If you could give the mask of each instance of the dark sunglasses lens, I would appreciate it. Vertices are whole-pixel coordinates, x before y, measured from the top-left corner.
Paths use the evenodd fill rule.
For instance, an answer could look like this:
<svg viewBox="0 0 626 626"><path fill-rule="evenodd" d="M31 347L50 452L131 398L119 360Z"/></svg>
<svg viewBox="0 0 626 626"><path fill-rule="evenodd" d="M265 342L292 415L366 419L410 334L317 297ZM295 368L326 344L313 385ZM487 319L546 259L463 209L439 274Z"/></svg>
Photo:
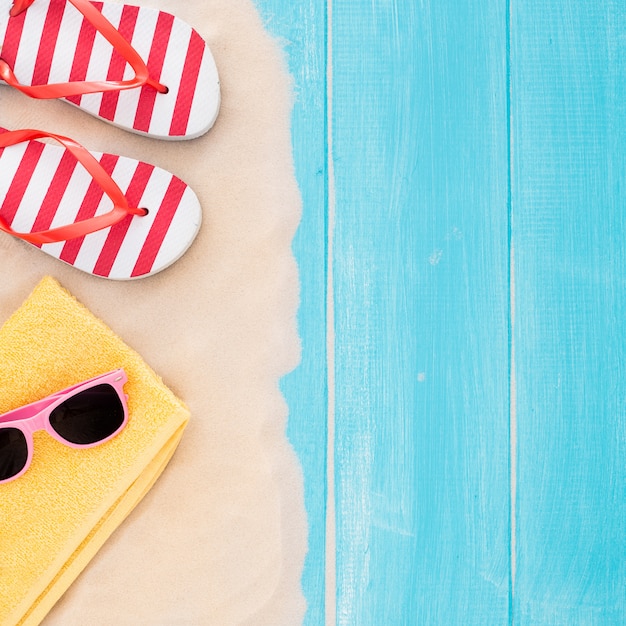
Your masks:
<svg viewBox="0 0 626 626"><path fill-rule="evenodd" d="M49 418L51 426L62 438L71 443L82 445L92 444L107 438L118 430L124 421L124 410L120 399L114 388L108 384L101 384L80 392L63 402L52 411Z"/></svg>
<svg viewBox="0 0 626 626"><path fill-rule="evenodd" d="M19 429L9 427L0 429L0 481L4 481L18 474L25 467L28 457L28 448L26 439L23 433Z"/></svg>

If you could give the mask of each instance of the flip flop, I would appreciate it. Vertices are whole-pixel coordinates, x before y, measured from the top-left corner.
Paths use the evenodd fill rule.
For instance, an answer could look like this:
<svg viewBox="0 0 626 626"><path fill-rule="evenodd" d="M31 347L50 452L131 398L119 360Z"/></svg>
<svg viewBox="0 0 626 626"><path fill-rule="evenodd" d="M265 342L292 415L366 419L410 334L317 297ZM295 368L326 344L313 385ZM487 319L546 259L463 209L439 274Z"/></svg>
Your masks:
<svg viewBox="0 0 626 626"><path fill-rule="evenodd" d="M214 60L206 43L192 27L170 14L155 9L108 2L91 2L85 0L0 0L0 84L5 83L34 98L62 98L89 113L124 129L161 139L191 139L206 133L216 120L220 102L219 80Z"/></svg>
<svg viewBox="0 0 626 626"><path fill-rule="evenodd" d="M201 224L201 209L197 197L185 183L167 171L134 159L110 154L90 152L69 138L33 129L10 131L0 128L0 229L38 247L44 252L81 270L98 276L121 280L148 276L163 270L181 257L194 240ZM62 145L40 142L40 138L52 139Z"/></svg>

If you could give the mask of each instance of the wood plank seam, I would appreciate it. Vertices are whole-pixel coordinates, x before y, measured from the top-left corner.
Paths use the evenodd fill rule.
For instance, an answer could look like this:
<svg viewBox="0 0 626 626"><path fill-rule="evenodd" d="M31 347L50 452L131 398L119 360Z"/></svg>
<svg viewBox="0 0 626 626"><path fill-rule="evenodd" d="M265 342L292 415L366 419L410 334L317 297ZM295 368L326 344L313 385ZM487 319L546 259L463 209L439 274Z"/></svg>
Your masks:
<svg viewBox="0 0 626 626"><path fill-rule="evenodd" d="M327 453L326 480L326 539L325 562L325 617L327 626L334 626L337 622L337 585L336 566L337 562L336 537L335 484L334 448L335 444L335 329L333 275L333 237L335 218L335 182L334 178L332 100L333 78L332 31L332 0L327 0L325 17L326 21L325 35L326 39L326 83L325 88L326 126L326 164L327 172L326 183L327 187L326 208L327 221L326 244L326 347L327 361L326 365L327 377Z"/></svg>
<svg viewBox="0 0 626 626"><path fill-rule="evenodd" d="M511 41L512 37L511 26L511 8L512 0L507 0L505 12L506 84L506 123L507 145L507 221L508 272L509 294L507 315L508 319L509 410L509 546L509 623L513 626L515 622L513 596L515 585L516 561L516 513L517 479L516 467L517 451L517 430L515 380L515 346L514 323L515 299L512 209L512 161L513 157L512 118L512 90Z"/></svg>

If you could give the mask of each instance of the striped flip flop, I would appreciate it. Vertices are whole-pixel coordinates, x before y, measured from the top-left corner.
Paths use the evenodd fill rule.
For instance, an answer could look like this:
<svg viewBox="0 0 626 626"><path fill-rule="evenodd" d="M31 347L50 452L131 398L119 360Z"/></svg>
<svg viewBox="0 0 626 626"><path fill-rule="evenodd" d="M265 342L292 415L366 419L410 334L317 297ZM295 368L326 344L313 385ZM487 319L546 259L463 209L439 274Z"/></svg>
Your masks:
<svg viewBox="0 0 626 626"><path fill-rule="evenodd" d="M0 128L0 229L38 247L44 252L81 270L98 276L122 280L149 276L164 269L178 259L190 246L201 226L201 209L197 197L187 185L171 173L143 162L110 154L90 152L69 138L36 130L8 131ZM62 145L40 142L39 138L51 138Z"/></svg>
<svg viewBox="0 0 626 626"><path fill-rule="evenodd" d="M220 100L219 80L214 60L206 43L192 27L170 14L154 9L107 2L90 2L86 0L0 0L0 80L34 98L62 98L91 114L125 129L160 139L191 139L204 134L213 124L218 113Z"/></svg>

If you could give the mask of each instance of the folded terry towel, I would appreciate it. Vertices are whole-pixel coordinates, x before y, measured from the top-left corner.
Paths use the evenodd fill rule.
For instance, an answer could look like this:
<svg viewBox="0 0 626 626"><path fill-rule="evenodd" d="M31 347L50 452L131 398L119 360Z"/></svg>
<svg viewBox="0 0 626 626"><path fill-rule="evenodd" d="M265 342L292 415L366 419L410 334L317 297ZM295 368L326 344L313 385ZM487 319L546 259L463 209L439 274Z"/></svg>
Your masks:
<svg viewBox="0 0 626 626"><path fill-rule="evenodd" d="M0 414L102 373L122 367L129 377L124 389L128 395L129 423L117 437L98 447L81 450L65 447L43 431L35 433L32 465L22 477L0 486L0 624L5 626L38 624L115 529L145 495L166 465L177 446L190 413L140 357L50 277L44 278L25 302L0 329Z"/></svg>

